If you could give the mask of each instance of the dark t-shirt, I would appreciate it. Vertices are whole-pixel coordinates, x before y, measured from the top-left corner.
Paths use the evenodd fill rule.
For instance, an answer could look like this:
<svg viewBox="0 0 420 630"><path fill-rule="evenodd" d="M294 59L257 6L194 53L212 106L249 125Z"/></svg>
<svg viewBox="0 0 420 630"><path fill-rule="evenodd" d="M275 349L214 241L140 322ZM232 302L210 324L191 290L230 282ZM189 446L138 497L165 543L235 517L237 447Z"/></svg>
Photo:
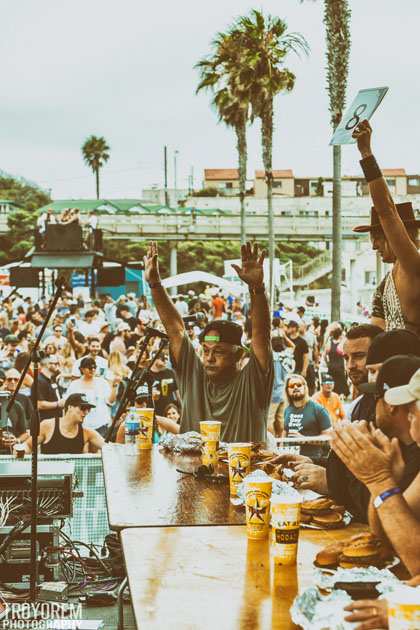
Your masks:
<svg viewBox="0 0 420 630"><path fill-rule="evenodd" d="M261 368L254 354L251 352L249 361L228 383L216 384L209 379L203 365L185 332L178 365L173 362L178 383L182 404L181 432L200 430L199 420L217 420L222 422L221 440L228 442L248 441L266 442L267 415L271 399L274 374L272 357L266 372Z"/></svg>
<svg viewBox="0 0 420 630"><path fill-rule="evenodd" d="M292 340L295 345L294 353L295 365L295 373L301 373L303 366L303 355L309 352L309 348L307 342L300 336Z"/></svg>
<svg viewBox="0 0 420 630"><path fill-rule="evenodd" d="M40 372L38 379L38 401L58 402L59 398L58 386L54 383L46 376ZM40 410L40 420L51 418L55 418L59 414L62 412L58 409L49 409L47 410Z"/></svg>
<svg viewBox="0 0 420 630"><path fill-rule="evenodd" d="M331 427L331 422L330 417L326 409L313 400L309 400L304 407L299 408L289 405L284 412L284 428L287 433L290 431L296 431L303 435L310 436L317 436ZM320 458L322 455L322 447L315 445L303 445L301 448L301 454L313 458Z"/></svg>

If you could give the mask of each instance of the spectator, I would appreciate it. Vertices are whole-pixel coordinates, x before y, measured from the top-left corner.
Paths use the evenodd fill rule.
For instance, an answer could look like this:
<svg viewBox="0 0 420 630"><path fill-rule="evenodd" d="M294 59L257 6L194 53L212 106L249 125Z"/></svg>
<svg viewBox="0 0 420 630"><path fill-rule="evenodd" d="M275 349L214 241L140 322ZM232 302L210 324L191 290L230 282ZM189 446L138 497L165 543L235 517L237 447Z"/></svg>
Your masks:
<svg viewBox="0 0 420 630"><path fill-rule="evenodd" d="M74 363L72 371L72 376L76 378L80 377L80 369L81 361L87 357L92 358L96 365L96 371L95 376L104 377L107 371L108 367L108 362L102 355L101 357L102 352L100 342L98 338L94 337L89 339L88 346L88 353Z"/></svg>
<svg viewBox="0 0 420 630"><path fill-rule="evenodd" d="M57 355L50 355L44 357L41 361L41 369L38 378L38 408L41 421L42 420L56 417L61 414L61 410L63 406L64 402L61 398L57 383L57 379L59 375L60 365ZM33 384L32 389L32 397L33 395Z"/></svg>
<svg viewBox="0 0 420 630"><path fill-rule="evenodd" d="M298 374L306 378L307 371L309 363L309 348L307 343L300 334L299 329L299 324L295 321L291 320L288 324L287 331L288 336L295 346L294 350L295 370L295 374Z"/></svg>
<svg viewBox="0 0 420 630"><path fill-rule="evenodd" d="M286 341L287 337L285 336L276 336L272 338L273 357L274 365L274 379L273 390L268 419L268 430L278 437L282 436L283 428L284 394L284 386L287 375L292 372L294 367L293 351L294 345L291 349L286 346Z"/></svg>
<svg viewBox="0 0 420 630"><path fill-rule="evenodd" d="M177 295L177 300L175 304L175 307L181 317L184 317L188 315L188 306L183 295Z"/></svg>
<svg viewBox="0 0 420 630"><path fill-rule="evenodd" d="M78 329L82 334L85 338L92 337L96 337L99 333L102 321L98 319L97 315L97 311L94 309L90 309L85 312L83 320L78 320L76 323Z"/></svg>
<svg viewBox="0 0 420 630"><path fill-rule="evenodd" d="M155 410L158 415L165 415L164 412L168 404L176 402L179 406L181 402L179 396L175 372L168 364L169 357L167 353L163 352L155 361L150 369L148 380L152 388L156 393L154 397Z"/></svg>
<svg viewBox="0 0 420 630"><path fill-rule="evenodd" d="M125 356L127 349L131 331L130 327L127 323L123 322L119 323L117 328L116 333L113 339L110 343L110 353L119 352Z"/></svg>
<svg viewBox="0 0 420 630"><path fill-rule="evenodd" d="M213 320L218 320L223 319L223 317L226 312L226 302L220 293L217 293L212 300L212 312Z"/></svg>
<svg viewBox="0 0 420 630"><path fill-rule="evenodd" d="M323 407L329 414L332 425L340 421L345 419L345 411L340 397L333 391L334 385L334 381L331 375L327 373L323 373L321 376L321 390L317 392L313 395L312 399Z"/></svg>
<svg viewBox="0 0 420 630"><path fill-rule="evenodd" d="M107 432L111 419L110 409L116 399L117 390L122 378L114 377L111 387L103 377L95 376L97 368L96 360L89 356L82 358L79 367L81 377L71 383L67 391L67 397L71 394L84 394L92 407L84 422L85 428L95 429L100 435L105 436Z"/></svg>
<svg viewBox="0 0 420 630"><path fill-rule="evenodd" d="M330 336L324 352L324 358L329 372L334 380L334 391L338 394L347 397L349 394L349 390L345 370L345 366L343 344L343 331L340 325L336 323L330 331Z"/></svg>
<svg viewBox="0 0 420 630"><path fill-rule="evenodd" d="M302 375L298 374L292 374L287 377L285 383L285 392L288 405L284 412L284 424L283 437L290 436L319 436L323 434L328 433L331 428L331 420L326 410L320 405L309 398L307 383ZM309 445L305 445L301 447L301 454L314 458L319 458L322 454L321 447Z"/></svg>
<svg viewBox="0 0 420 630"><path fill-rule="evenodd" d="M20 403L24 411L25 417L25 425L28 430L30 430L34 416L34 409L30 397L24 394L21 389L16 395L15 400ZM20 374L16 368L10 368L5 374L4 388L12 395L15 391L20 378Z"/></svg>
<svg viewBox="0 0 420 630"><path fill-rule="evenodd" d="M57 350L61 351L66 344L67 340L63 333L63 325L56 324L53 329L53 334L45 339L45 344L53 344Z"/></svg>
<svg viewBox="0 0 420 630"><path fill-rule="evenodd" d="M103 437L96 431L83 426L87 414L92 410L93 406L83 394L73 394L68 396L64 404L64 411L63 416L42 421L40 425L40 432L38 438L38 442L41 446L41 453L50 455L61 454L80 454L90 452L94 453L100 451L104 443ZM32 436L25 441L25 450L28 454L32 452Z"/></svg>

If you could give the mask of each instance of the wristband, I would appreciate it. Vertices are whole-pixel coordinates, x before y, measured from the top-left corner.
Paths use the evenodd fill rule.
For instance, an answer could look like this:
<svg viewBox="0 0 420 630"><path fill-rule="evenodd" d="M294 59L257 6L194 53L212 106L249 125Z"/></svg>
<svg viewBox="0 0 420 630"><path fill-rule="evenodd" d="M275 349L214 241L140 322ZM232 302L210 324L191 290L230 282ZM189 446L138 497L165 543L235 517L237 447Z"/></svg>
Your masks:
<svg viewBox="0 0 420 630"><path fill-rule="evenodd" d="M394 487L376 496L373 502L373 506L377 509L389 498L397 494L401 494L402 492L400 488L398 487Z"/></svg>
<svg viewBox="0 0 420 630"><path fill-rule="evenodd" d="M263 283L262 285L257 287L249 286L249 291L251 295L257 295L264 294L265 292L265 286Z"/></svg>
<svg viewBox="0 0 420 630"><path fill-rule="evenodd" d="M162 287L161 281L157 281L159 282L152 283L148 283L150 288L153 289L155 288Z"/></svg>
<svg viewBox="0 0 420 630"><path fill-rule="evenodd" d="M359 161L364 174L365 178L368 183L372 181L382 177L382 172L376 161L375 157L372 155Z"/></svg>

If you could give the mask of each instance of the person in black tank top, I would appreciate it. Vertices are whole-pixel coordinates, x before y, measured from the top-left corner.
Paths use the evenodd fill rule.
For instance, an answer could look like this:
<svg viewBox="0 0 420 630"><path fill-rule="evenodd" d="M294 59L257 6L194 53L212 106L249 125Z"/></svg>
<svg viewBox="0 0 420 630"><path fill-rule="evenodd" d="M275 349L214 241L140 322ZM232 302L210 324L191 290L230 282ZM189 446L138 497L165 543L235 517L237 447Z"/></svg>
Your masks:
<svg viewBox="0 0 420 630"><path fill-rule="evenodd" d="M41 453L46 454L80 454L84 452L96 452L100 450L104 444L104 440L97 431L83 428L83 421L86 416L94 405L90 404L84 393L74 393L67 397L64 406L64 413L62 418L48 419L41 422L40 426L39 443L41 446ZM32 453L32 436L24 444L26 453Z"/></svg>
<svg viewBox="0 0 420 630"><path fill-rule="evenodd" d="M60 418L52 419L54 423L54 430L49 442L44 442L41 446L41 454L59 454L64 453L75 454L79 454L83 453L84 447L84 432L82 427L79 423L77 433L75 437L70 438L63 435L60 430Z"/></svg>

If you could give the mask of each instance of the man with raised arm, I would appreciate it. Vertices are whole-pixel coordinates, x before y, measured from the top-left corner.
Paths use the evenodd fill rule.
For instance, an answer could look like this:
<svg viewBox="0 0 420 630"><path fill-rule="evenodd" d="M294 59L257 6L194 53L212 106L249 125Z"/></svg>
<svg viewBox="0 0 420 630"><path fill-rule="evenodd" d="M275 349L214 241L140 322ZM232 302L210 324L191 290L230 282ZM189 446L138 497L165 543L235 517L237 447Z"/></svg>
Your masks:
<svg viewBox="0 0 420 630"><path fill-rule="evenodd" d="M226 320L214 321L205 327L200 336L203 360L199 358L190 341L182 319L162 285L159 272L157 243L152 242L144 259L146 279L150 286L154 303L169 338L171 355L177 378L182 403L181 432L193 430L199 431L199 420L217 420L222 422L221 440L229 442L242 441L265 441L268 409L270 404L274 372L271 345L271 324L269 308L263 281L263 263L266 252L260 252L257 245L251 246L250 242L241 247L242 267L233 266L241 279L248 285L251 299L252 338L249 359L241 370L239 364L243 356L242 338L243 330L239 325Z"/></svg>
<svg viewBox="0 0 420 630"><path fill-rule="evenodd" d="M388 187L371 149L371 138L372 130L368 121L364 120L354 129L353 136L356 140L362 157L360 163L368 184L374 207L371 214L371 225L353 228L358 232L370 232L373 249L377 250L385 263L394 263L393 267L378 287L373 300L371 322L387 330L398 328L406 328L420 335L420 255L418 239L418 231L420 220L416 220L411 203L394 204Z"/></svg>

